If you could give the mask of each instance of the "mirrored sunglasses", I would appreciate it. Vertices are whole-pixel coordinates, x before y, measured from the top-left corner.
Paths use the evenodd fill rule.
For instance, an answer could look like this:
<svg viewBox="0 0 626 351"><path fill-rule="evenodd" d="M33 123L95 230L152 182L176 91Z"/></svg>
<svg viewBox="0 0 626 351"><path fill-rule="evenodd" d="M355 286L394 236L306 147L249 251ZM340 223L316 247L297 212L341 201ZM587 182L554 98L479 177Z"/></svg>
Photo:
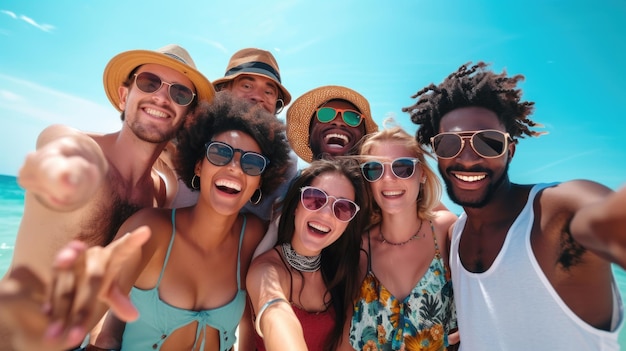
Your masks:
<svg viewBox="0 0 626 351"><path fill-rule="evenodd" d="M191 89L184 85L176 83L171 83L163 81L159 76L149 72L143 72L134 75L136 87L144 93L153 93L158 91L164 84L168 85L168 93L173 102L181 106L187 106L192 102L196 94Z"/></svg>
<svg viewBox="0 0 626 351"><path fill-rule="evenodd" d="M341 114L343 120L347 125L352 127L356 127L360 125L363 119L360 113L352 109L343 109L331 107L321 107L316 110L316 114L318 121L324 123L328 123L335 119L337 114Z"/></svg>
<svg viewBox="0 0 626 351"><path fill-rule="evenodd" d="M326 193L322 190L318 188L309 186L301 188L301 202L304 208L310 211L317 211L326 206L329 202L329 198L333 198L332 211L336 219L337 219L343 222L348 222L352 220L360 209L360 207L354 202L350 200L331 196Z"/></svg>
<svg viewBox="0 0 626 351"><path fill-rule="evenodd" d="M235 148L225 143L216 141L205 144L206 152L206 157L209 162L217 166L224 166L230 163L234 156L235 152L239 152L241 154L239 162L241 168L244 173L251 176L257 176L263 173L270 161L264 156L258 153Z"/></svg>
<svg viewBox="0 0 626 351"><path fill-rule="evenodd" d="M361 171L365 179L370 182L374 182L382 178L384 171L384 165L387 164L391 166L391 171L398 179L406 179L411 177L415 171L415 167L419 160L415 158L403 157L402 158L398 158L390 162L370 161L364 163L360 165Z"/></svg>
<svg viewBox="0 0 626 351"><path fill-rule="evenodd" d="M439 158L448 159L454 158L460 154L464 147L466 139L469 139L471 147L478 155L484 158L496 158L501 156L506 152L508 144L512 140L509 134L498 130L483 130L481 131L447 132L438 134L431 138L431 144L435 153Z"/></svg>

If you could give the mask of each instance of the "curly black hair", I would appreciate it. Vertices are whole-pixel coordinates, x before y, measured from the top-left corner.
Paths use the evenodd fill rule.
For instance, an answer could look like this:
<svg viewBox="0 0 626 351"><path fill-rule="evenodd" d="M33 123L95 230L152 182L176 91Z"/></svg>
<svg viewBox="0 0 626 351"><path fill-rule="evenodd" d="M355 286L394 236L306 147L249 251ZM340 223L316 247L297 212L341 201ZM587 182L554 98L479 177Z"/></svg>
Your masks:
<svg viewBox="0 0 626 351"><path fill-rule="evenodd" d="M532 126L542 127L527 117L534 111L534 102L521 101L522 90L517 88L517 83L524 79L524 75L516 75L509 77L504 69L499 75L485 68L489 65L481 61L473 65L470 61L451 74L439 85L432 84L420 90L411 97L417 99L415 104L401 110L410 114L411 121L419 126L416 134L416 138L420 144L429 144L431 138L438 133L442 117L447 113L455 109L473 106L486 108L496 113L499 119L515 142L525 136L538 136L544 133L532 130Z"/></svg>
<svg viewBox="0 0 626 351"><path fill-rule="evenodd" d="M311 184L316 177L326 173L335 173L345 176L353 186L355 194L355 201L361 209L350 222L341 236L332 244L322 250L321 257L321 273L328 290L335 313L335 325L325 344L325 350L335 350L342 336L344 324L348 316L346 312L357 296L360 281L359 262L362 232L369 217L368 205L370 201L356 160L348 158L316 159L293 180L283 202L283 211L279 223L277 244L290 243L295 231L295 211L300 202L300 189Z"/></svg>
<svg viewBox="0 0 626 351"><path fill-rule="evenodd" d="M192 188L192 180L196 163L205 157L205 144L215 136L226 131L237 130L249 135L258 143L262 154L270 160L269 164L261 176L261 192L267 194L272 193L280 184L286 181L286 171L290 167L289 146L285 132L285 125L272 114L259 107L239 98L235 97L228 91L222 91L217 93L211 103L200 103L194 114L187 116L183 128L177 133L177 156L174 161L176 170L181 178L189 188Z"/></svg>

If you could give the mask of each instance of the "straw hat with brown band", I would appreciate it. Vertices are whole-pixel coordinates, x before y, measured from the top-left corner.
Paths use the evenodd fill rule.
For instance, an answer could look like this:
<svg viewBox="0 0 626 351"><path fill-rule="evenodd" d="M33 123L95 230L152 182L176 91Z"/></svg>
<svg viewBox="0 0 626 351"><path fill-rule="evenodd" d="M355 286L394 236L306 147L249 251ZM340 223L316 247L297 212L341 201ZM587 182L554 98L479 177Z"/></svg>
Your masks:
<svg viewBox="0 0 626 351"><path fill-rule="evenodd" d="M351 89L341 86L328 85L316 88L305 93L295 100L286 113L286 123L288 140L292 148L299 157L305 161L310 163L313 159L313 155L310 147L309 136L310 124L316 109L331 100L338 99L345 100L356 106L364 119L366 134L378 131L378 127L372 118L369 103L362 95Z"/></svg>
<svg viewBox="0 0 626 351"><path fill-rule="evenodd" d="M213 83L218 91L220 85L235 79L241 74L256 75L271 79L276 83L281 93L281 97L283 101L283 106L288 105L291 101L291 95L282 84L278 65L273 55L268 51L255 48L245 48L235 53L230 59L223 78L216 79Z"/></svg>

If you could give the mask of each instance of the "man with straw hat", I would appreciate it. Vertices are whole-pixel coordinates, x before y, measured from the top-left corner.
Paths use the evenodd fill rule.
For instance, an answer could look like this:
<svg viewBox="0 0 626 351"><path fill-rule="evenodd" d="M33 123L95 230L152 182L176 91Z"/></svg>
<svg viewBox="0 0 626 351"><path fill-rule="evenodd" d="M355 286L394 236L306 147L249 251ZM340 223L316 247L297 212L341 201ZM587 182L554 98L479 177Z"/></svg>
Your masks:
<svg viewBox="0 0 626 351"><path fill-rule="evenodd" d="M224 77L214 80L213 85L217 91L229 91L235 96L246 100L257 105L273 114L278 114L291 100L291 95L282 83L279 67L275 58L271 52L256 48L244 48L233 54L226 68ZM252 213L268 223L274 216L274 205L287 191L288 183L284 183L273 194L263 194L258 190L253 196L250 202L243 208L241 212ZM179 182L179 190L171 207L184 207L196 204L198 192L191 192L183 183ZM292 165L287 170L286 178L291 180L297 171L297 156L291 152ZM166 152L171 154L161 157L165 160L173 158L171 153L175 152L175 145L168 145Z"/></svg>
<svg viewBox="0 0 626 351"><path fill-rule="evenodd" d="M66 126L54 125L47 128L39 135L36 151L28 155L18 175L19 184L26 190L24 212L17 236L14 253L10 267L0 286L0 302L4 324L0 330L0 350L11 350L7 326L25 331L24 324L35 326L34 320L47 318L35 308L30 310L19 304L19 298L33 293L22 279L30 275L42 280L43 287L47 286L50 266L57 251L73 239L79 239L90 245L106 245L112 240L122 222L137 210L147 207L163 207L167 201L167 178L153 171L153 165L166 144L183 123L185 117L199 102L212 100L215 91L210 81L199 72L188 52L178 45L168 45L157 50L134 50L121 53L111 59L104 70L104 86L107 96L115 108L121 112L122 125L119 131L104 135L81 132ZM13 345L20 349L32 349L26 332L13 335Z"/></svg>
<svg viewBox="0 0 626 351"><path fill-rule="evenodd" d="M378 127L371 117L370 107L368 102L362 95L351 89L340 86L329 85L316 88L305 93L294 101L287 111L287 138L292 148L301 159L309 163L316 159L320 159L326 156L333 156L354 155L359 151L354 147L364 135L377 131ZM278 217L270 227L264 238L255 251L255 257L268 250L276 244Z"/></svg>
<svg viewBox="0 0 626 351"><path fill-rule="evenodd" d="M358 151L354 147L364 135L377 131L378 127L372 118L369 103L362 95L351 89L340 86L329 85L316 88L307 92L294 101L287 112L287 134L289 142L296 154L303 160L307 162L327 156L353 155Z"/></svg>
<svg viewBox="0 0 626 351"><path fill-rule="evenodd" d="M288 105L291 100L291 95L282 84L281 77L278 65L273 55L268 51L255 48L246 48L236 52L231 58L226 69L224 77L214 80L214 87L219 91L224 90L228 90L237 96L258 104L271 113L277 114L281 112L284 106Z"/></svg>

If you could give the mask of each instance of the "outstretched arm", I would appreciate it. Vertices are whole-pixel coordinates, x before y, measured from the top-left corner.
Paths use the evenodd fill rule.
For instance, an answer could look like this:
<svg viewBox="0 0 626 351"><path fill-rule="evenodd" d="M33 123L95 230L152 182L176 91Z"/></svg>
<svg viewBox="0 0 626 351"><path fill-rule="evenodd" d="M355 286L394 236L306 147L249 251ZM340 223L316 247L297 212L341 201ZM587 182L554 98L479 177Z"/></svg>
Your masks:
<svg viewBox="0 0 626 351"><path fill-rule="evenodd" d="M17 268L10 278L0 282L0 319L13 333L13 346L19 350L33 350L37 349L62 350L79 344L88 332L109 308L122 320L130 321L137 317L137 312L130 302L127 292L127 283L120 283L119 278L127 267L127 262L138 255L142 246L150 236L150 230L146 227L142 227L104 247L93 247L88 249L84 243L74 241L65 246L59 253L54 264L56 274L50 287L46 287L37 276L30 273L27 268Z"/></svg>
<svg viewBox="0 0 626 351"><path fill-rule="evenodd" d="M615 192L611 192L588 205L581 208L576 212L570 224L570 232L575 239L587 248L592 250L606 259L617 264L626 270L626 186Z"/></svg>
<svg viewBox="0 0 626 351"><path fill-rule="evenodd" d="M85 204L94 194L105 176L108 169L108 163L100 147L93 138L75 129L60 125L54 125L47 128L39 135L36 151L28 154L18 174L18 182L26 190L32 193L43 206L56 211L71 211Z"/></svg>
<svg viewBox="0 0 626 351"><path fill-rule="evenodd" d="M255 315L255 327L258 333L262 336L266 350L270 351L283 350L307 350L302 327L290 304L282 287L280 274L276 265L266 259L274 253L270 251L254 260L248 272L246 284Z"/></svg>

